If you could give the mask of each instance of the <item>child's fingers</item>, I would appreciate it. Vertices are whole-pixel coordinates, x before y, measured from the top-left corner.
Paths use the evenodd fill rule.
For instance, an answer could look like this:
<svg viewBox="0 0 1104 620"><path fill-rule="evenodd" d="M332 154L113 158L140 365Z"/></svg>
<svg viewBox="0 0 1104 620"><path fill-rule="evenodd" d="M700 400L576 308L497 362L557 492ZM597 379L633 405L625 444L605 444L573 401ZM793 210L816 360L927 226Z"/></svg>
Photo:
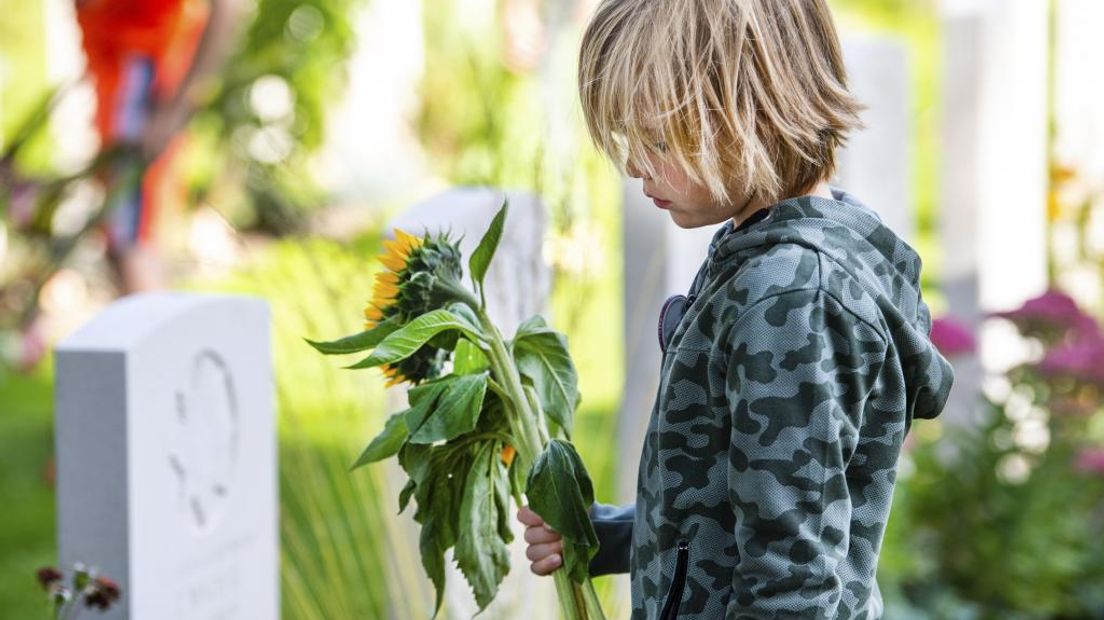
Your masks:
<svg viewBox="0 0 1104 620"><path fill-rule="evenodd" d="M558 554L554 554L531 564L531 571L536 574L542 576L548 575L558 568L562 562L561 556Z"/></svg>
<svg viewBox="0 0 1104 620"><path fill-rule="evenodd" d="M529 526L535 526L544 525L544 520L527 506L522 506L519 510L517 516L518 520L522 523Z"/></svg>
<svg viewBox="0 0 1104 620"><path fill-rule="evenodd" d="M528 543L533 544L554 542L561 539L561 535L546 526L528 526L524 534L524 540Z"/></svg>
<svg viewBox="0 0 1104 620"><path fill-rule="evenodd" d="M526 552L526 557L533 562L538 562L552 555L562 553L562 541L540 544L534 544L527 547Z"/></svg>

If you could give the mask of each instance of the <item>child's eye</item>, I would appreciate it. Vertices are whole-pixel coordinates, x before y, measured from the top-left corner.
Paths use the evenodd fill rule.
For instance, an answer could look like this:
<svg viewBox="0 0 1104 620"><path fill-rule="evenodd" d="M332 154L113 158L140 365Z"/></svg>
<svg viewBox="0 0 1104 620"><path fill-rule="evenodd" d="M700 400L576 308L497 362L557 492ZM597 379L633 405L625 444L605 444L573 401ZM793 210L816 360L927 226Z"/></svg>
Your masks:
<svg viewBox="0 0 1104 620"><path fill-rule="evenodd" d="M661 141L652 144L654 147L661 152L667 152L668 148L667 142Z"/></svg>

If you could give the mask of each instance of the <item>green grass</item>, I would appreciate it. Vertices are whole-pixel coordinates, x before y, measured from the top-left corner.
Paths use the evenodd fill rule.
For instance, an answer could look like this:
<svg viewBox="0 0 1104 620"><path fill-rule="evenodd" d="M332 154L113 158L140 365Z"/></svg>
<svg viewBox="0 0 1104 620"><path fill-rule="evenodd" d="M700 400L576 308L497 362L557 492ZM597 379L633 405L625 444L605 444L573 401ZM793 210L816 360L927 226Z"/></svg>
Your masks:
<svg viewBox="0 0 1104 620"><path fill-rule="evenodd" d="M46 372L29 376L10 376L0 379L0 505L0 599L0 618L16 620L47 617L49 609L43 593L35 580L35 569L56 562L54 526L55 522L54 491L46 476L53 450L52 421L52 385Z"/></svg>

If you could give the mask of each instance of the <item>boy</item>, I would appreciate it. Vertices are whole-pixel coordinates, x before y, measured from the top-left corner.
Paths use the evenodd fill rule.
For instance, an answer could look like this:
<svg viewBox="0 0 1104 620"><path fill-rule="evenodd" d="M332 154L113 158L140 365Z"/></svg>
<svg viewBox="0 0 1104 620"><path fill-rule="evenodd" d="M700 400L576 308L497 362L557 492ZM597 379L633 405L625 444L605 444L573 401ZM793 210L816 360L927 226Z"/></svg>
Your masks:
<svg viewBox="0 0 1104 620"><path fill-rule="evenodd" d="M636 504L620 507L595 504L590 511L601 545L590 573L630 572L633 620L769 618L880 618L884 612L875 577L902 442L914 418L932 418L941 411L953 380L951 368L929 341L930 315L920 295L918 255L854 197L826 185L835 167L834 150L857 125L859 106L848 93L838 41L825 0L603 0L583 36L578 83L588 128L595 143L632 175L681 228L722 223L687 296L669 299L660 316L661 379L640 459ZM527 507L520 510L533 571L545 575L559 566L560 537Z"/></svg>

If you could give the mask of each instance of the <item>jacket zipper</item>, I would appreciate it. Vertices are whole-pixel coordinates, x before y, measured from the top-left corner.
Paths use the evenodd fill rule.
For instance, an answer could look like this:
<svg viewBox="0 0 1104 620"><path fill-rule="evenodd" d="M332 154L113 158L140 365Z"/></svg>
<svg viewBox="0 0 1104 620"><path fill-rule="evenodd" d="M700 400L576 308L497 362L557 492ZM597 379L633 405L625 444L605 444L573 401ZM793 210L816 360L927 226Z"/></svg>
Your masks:
<svg viewBox="0 0 1104 620"><path fill-rule="evenodd" d="M685 538L678 540L676 567L671 585L662 611L659 616L660 620L675 620L678 615L685 583L688 561L688 542Z"/></svg>

